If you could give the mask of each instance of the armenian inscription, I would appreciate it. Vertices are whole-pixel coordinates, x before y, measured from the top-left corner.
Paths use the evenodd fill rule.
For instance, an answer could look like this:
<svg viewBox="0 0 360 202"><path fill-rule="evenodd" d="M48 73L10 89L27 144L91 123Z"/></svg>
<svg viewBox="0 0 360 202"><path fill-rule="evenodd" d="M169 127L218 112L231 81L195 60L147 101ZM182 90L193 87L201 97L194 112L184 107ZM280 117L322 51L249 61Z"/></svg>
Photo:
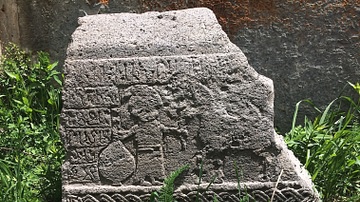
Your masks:
<svg viewBox="0 0 360 202"><path fill-rule="evenodd" d="M61 127L63 142L67 152L66 159L63 165L63 202L78 201L146 201L151 192L159 188L168 174L185 164L190 165L190 169L181 178L187 188L176 191L176 198L182 201L191 201L201 180L201 187L213 181L214 187L210 192L217 195L219 199L226 201L237 193L237 177L233 164L241 165L244 183L256 184L249 192L252 198L261 201L268 201L272 183L275 184L282 170L283 193L291 191L281 199L286 200L296 196L300 201L314 201L317 196L312 191L307 176L302 176L295 166L299 163L291 157L281 139L273 131L273 92L271 80L255 72L248 64L246 58L240 50L232 44L221 29L211 11L203 8L162 13L128 14L119 14L88 16L80 19L80 27L73 33L73 41L69 46L64 68L65 78ZM207 201L208 193L202 193L203 201ZM101 22L108 22L106 29ZM118 29L115 33L109 31L114 28ZM311 195L302 196L303 192ZM93 51L98 53L95 57Z"/></svg>

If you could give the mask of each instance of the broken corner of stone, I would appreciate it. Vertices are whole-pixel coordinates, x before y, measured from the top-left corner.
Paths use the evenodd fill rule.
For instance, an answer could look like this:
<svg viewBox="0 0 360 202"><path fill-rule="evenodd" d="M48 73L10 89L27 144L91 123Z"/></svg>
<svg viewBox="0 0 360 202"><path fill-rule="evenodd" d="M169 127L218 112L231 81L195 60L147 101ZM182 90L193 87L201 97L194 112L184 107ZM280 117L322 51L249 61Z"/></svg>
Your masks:
<svg viewBox="0 0 360 202"><path fill-rule="evenodd" d="M318 195L308 175L294 156L287 148L282 138L274 132L273 119L273 85L271 80L255 72L240 49L231 42L221 28L211 10L203 8L185 10L136 14L126 13L86 16L79 19L79 26L72 36L72 41L69 45L64 69L65 79L63 94L63 109L61 115L61 135L67 154L62 170L63 180L63 202L136 201L148 201L151 193L161 187L164 179L173 171L186 164L191 167L178 178L174 198L178 201L195 201L197 194L201 201L211 201L215 197L220 201L238 201L245 195L249 196L250 201L298 201L319 201ZM241 190L237 189L240 180ZM210 189L205 189L211 183Z"/></svg>

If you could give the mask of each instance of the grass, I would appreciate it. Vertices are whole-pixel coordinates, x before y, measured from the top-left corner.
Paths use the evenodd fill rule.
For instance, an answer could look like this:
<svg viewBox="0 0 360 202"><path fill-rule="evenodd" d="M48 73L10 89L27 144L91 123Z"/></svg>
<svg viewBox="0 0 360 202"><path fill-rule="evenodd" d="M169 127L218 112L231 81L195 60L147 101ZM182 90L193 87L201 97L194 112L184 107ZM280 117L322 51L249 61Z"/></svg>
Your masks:
<svg viewBox="0 0 360 202"><path fill-rule="evenodd" d="M354 84L349 83L349 86L355 91L355 95L351 97L347 96L341 96L331 101L327 107L323 110L318 109L310 100L304 100L297 103L293 120L292 130L286 134L285 140L288 146L300 160L311 175L313 181L323 200L324 201L360 201L360 103L360 83ZM304 103L310 104L318 115L312 120L306 117L302 125L296 126L296 122L300 105Z"/></svg>
<svg viewBox="0 0 360 202"><path fill-rule="evenodd" d="M155 192L152 193L150 198L150 202L156 202L154 201L163 202L172 202L176 201L174 198L174 183L175 181L184 171L189 169L189 165L185 165L173 172L164 180L164 184L160 189L159 193L155 191ZM240 183L242 175L243 174L239 172L239 169L236 162L234 160L234 166L236 174L238 186L239 200L239 202L249 202L250 200L249 196L246 192L246 186L245 189L245 196L241 197L241 188ZM203 164L203 160L200 165L199 171L199 175L198 188L196 193L196 197L195 201L198 202L200 201L200 186L202 182ZM203 192L207 192L216 179L217 177L218 176L213 176L211 180ZM213 200L215 202L219 201L214 193ZM271 201L273 200L272 198Z"/></svg>
<svg viewBox="0 0 360 202"><path fill-rule="evenodd" d="M0 61L0 163L0 201L10 201L14 202L29 201L61 201L61 173L60 169L64 153L59 134L60 95L62 83L60 73L55 70L57 63L51 63L47 54L43 52L37 53L36 58L32 59L31 55L21 50L14 45L9 45Z"/></svg>
<svg viewBox="0 0 360 202"><path fill-rule="evenodd" d="M245 187L245 196L242 197L241 194L241 188L240 184L242 176L243 176L242 172L240 172L239 168L235 160L234 163L235 172L237 180L237 185L239 197L239 200L240 198L239 202L249 202L250 199L248 194L247 193L247 189L245 185L244 189Z"/></svg>

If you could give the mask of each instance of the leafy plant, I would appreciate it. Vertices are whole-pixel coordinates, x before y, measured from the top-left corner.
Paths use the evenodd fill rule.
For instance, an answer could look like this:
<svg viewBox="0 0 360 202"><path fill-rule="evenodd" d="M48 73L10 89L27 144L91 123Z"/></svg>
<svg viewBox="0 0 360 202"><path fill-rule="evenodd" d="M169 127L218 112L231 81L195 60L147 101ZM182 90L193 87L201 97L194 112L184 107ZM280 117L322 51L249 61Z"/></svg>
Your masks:
<svg viewBox="0 0 360 202"><path fill-rule="evenodd" d="M64 153L59 134L59 116L61 108L60 97L61 88L62 84L60 74L55 68L58 63L51 63L48 54L40 51L34 60L31 55L21 50L12 44L6 48L6 52L0 61L0 167L0 190L2 193L0 196L0 201L60 201L61 197L61 175L60 168Z"/></svg>
<svg viewBox="0 0 360 202"><path fill-rule="evenodd" d="M356 91L357 95L352 97L346 96L341 96L331 102L323 111L319 109L309 100L305 100L297 102L293 120L292 130L286 134L285 140L288 146L295 154L304 165L307 170L309 171L317 189L320 193L324 201L356 201L360 200L360 118L360 83L354 84L349 83L352 88ZM303 126L295 126L300 103L307 103L314 107L318 115L313 121L306 117Z"/></svg>
<svg viewBox="0 0 360 202"><path fill-rule="evenodd" d="M186 170L189 169L189 165L185 165L170 174L164 181L164 185L160 188L160 192L152 192L150 199L151 202L159 201L160 202L171 202L175 201L173 197L174 191L174 183L176 178L180 175ZM246 192L246 186L245 189L245 196L242 197L241 192L240 180L241 180L242 173L239 173L239 169L235 161L234 162L234 166L236 174L238 180L239 202L246 202L250 201L249 195ZM200 187L202 179L203 169L203 160L200 165L199 171L199 175L198 188L196 193L196 197L195 201L199 201L201 199L199 199L201 187ZM217 177L216 174L214 177L213 175L211 180L207 186L204 191L206 192L215 181ZM219 201L214 193L213 200L215 202Z"/></svg>
<svg viewBox="0 0 360 202"><path fill-rule="evenodd" d="M239 174L239 169L237 165L236 161L234 161L235 175L236 173L237 182L238 190L239 198L239 202L249 202L250 200L249 196L246 192L247 192L246 187L245 185L245 197L244 195L242 198L241 193L241 188L240 183L242 175L242 170Z"/></svg>
<svg viewBox="0 0 360 202"><path fill-rule="evenodd" d="M185 165L174 171L166 178L165 178L163 186L161 187L159 193L155 192L154 191L151 195L150 201L155 202L153 201L166 202L171 202L175 201L173 197L174 191L174 183L177 177L182 174L185 170L189 169L189 165Z"/></svg>
<svg viewBox="0 0 360 202"><path fill-rule="evenodd" d="M199 201L200 191L200 187L202 179L203 171L203 162L202 160L200 166L199 171L199 175L198 188L196 193L196 197L195 201L197 202ZM218 176L217 175L213 175L209 183L205 189L204 192L208 191L208 190L210 187L215 181ZM214 196L214 201L217 201L217 199L215 195Z"/></svg>

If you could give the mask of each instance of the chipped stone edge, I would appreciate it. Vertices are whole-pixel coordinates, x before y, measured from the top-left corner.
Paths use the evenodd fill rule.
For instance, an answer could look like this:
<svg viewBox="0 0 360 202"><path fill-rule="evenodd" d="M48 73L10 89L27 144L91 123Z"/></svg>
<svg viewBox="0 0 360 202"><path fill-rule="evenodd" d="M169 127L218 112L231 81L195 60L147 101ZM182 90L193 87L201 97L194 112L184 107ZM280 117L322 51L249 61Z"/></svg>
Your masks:
<svg viewBox="0 0 360 202"><path fill-rule="evenodd" d="M276 146L280 147L282 151L281 154L285 158L287 159L293 168L294 172L296 173L299 178L299 182L301 186L305 187L310 188L313 190L314 194L315 197L320 198L320 196L313 183L311 179L311 177L307 170L305 168L294 154L287 146L284 140L283 136L282 136L278 134L274 131L274 139Z"/></svg>

